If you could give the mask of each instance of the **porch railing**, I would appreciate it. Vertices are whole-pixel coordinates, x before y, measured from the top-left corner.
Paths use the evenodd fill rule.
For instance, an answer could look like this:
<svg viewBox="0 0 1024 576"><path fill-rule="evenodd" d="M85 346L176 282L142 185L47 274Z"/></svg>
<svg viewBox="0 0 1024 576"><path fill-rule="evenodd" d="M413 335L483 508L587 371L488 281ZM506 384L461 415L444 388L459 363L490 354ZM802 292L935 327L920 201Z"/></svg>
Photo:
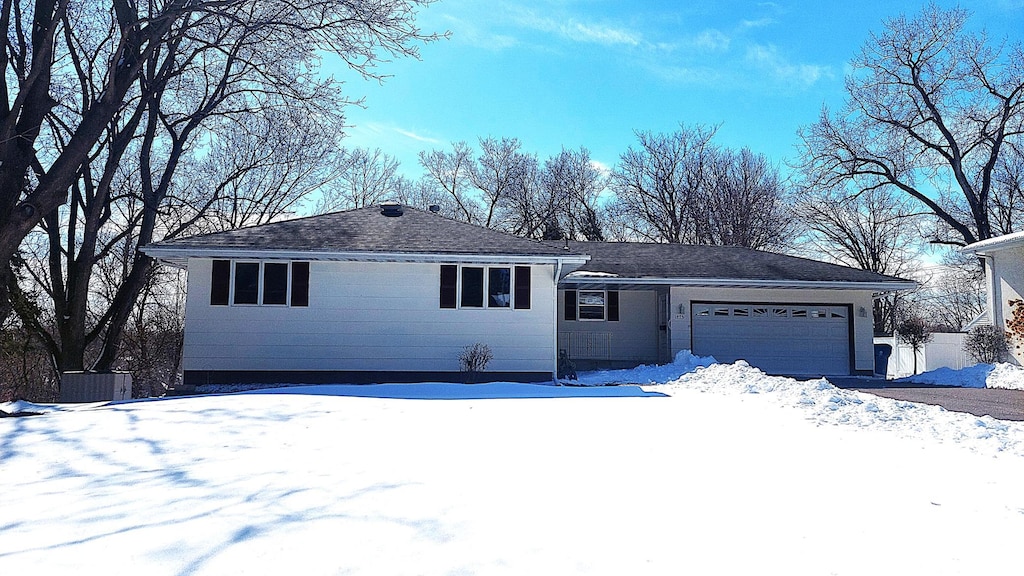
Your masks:
<svg viewBox="0 0 1024 576"><path fill-rule="evenodd" d="M570 359L605 360L611 359L611 344L612 334L605 332L558 332L558 346L560 350L566 350Z"/></svg>

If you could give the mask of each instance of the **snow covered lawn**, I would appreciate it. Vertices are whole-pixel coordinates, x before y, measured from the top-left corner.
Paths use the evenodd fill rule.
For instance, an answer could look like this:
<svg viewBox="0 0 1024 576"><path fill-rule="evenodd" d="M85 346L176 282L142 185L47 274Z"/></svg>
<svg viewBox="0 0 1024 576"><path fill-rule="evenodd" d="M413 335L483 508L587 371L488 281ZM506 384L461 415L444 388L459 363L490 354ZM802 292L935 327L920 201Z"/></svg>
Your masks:
<svg viewBox="0 0 1024 576"><path fill-rule="evenodd" d="M292 388L277 392L182 398L54 411L43 416L0 419L0 570L5 574L617 574L1006 574L1020 569L1020 539L1024 531L1024 426L836 389L824 381L804 383L769 377L741 364L661 375L672 383L647 387L577 388L502 384L473 387L442 385Z"/></svg>

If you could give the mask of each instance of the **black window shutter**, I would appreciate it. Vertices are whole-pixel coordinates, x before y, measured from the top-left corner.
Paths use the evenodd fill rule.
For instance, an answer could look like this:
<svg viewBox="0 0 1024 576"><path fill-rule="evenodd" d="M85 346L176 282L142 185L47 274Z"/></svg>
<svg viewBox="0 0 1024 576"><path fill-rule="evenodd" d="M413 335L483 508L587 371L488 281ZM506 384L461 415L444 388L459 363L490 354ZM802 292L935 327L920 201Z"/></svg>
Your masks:
<svg viewBox="0 0 1024 576"><path fill-rule="evenodd" d="M291 306L302 307L307 307L309 304L309 280L310 262L292 262L292 281Z"/></svg>
<svg viewBox="0 0 1024 576"><path fill-rule="evenodd" d="M531 268L528 266L516 266L514 269L514 309L531 309Z"/></svg>
<svg viewBox="0 0 1024 576"><path fill-rule="evenodd" d="M607 321L619 321L619 291L607 291Z"/></svg>
<svg viewBox="0 0 1024 576"><path fill-rule="evenodd" d="M455 265L441 265L440 270L440 308L445 309L452 309L456 308L457 296L457 273L458 267Z"/></svg>
<svg viewBox="0 0 1024 576"><path fill-rule="evenodd" d="M574 321L577 317L577 292L574 290L566 290L564 294L564 319L568 321Z"/></svg>
<svg viewBox="0 0 1024 576"><path fill-rule="evenodd" d="M211 292L210 305L225 306L229 304L230 286L230 274L231 270L230 261L226 260L213 260L212 265Z"/></svg>

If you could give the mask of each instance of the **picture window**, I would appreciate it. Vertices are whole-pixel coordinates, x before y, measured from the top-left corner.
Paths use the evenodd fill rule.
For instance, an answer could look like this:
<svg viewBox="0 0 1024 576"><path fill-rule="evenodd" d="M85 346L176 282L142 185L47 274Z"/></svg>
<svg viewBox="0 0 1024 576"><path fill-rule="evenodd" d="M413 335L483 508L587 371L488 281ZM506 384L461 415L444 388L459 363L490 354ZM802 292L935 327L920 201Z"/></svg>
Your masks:
<svg viewBox="0 0 1024 576"><path fill-rule="evenodd" d="M441 309L471 308L508 309L531 309L531 268L527 266L474 266L440 265L440 278L439 305Z"/></svg>
<svg viewBox="0 0 1024 576"><path fill-rule="evenodd" d="M266 262L214 260L212 265L211 286L211 305L217 306L238 305L249 305L285 306L302 307L308 306L309 270L309 262Z"/></svg>

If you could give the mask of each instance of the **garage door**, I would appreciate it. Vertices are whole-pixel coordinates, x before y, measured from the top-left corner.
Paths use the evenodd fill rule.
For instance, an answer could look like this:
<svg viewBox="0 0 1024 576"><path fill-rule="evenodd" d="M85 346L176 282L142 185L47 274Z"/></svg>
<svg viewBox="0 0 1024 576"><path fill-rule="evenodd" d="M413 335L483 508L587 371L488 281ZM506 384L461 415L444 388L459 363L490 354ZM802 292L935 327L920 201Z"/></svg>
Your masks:
<svg viewBox="0 0 1024 576"><path fill-rule="evenodd" d="M721 362L732 362L741 359L771 374L810 375L850 374L849 308L845 306L821 305L736 304L706 303L692 303L692 336L693 352L698 355L711 355Z"/></svg>

